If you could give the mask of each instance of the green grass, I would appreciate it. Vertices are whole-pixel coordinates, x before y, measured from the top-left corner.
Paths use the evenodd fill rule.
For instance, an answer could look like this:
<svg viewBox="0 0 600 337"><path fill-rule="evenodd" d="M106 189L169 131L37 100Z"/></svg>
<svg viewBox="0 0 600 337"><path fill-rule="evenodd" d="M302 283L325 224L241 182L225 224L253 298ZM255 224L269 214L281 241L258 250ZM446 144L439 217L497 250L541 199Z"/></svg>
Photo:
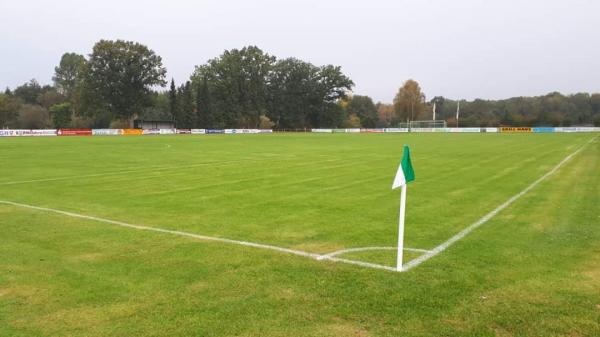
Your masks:
<svg viewBox="0 0 600 337"><path fill-rule="evenodd" d="M508 336L600 336L600 138L591 143L556 173L474 232L438 256L403 274L310 259L276 252L123 228L102 223L0 204L0 336ZM355 247L396 245L399 192L390 190L403 144L410 144L417 178L408 188L405 246L430 250L519 192L593 138L594 134L298 134L274 135L12 138L0 138L0 199L150 226L268 244L320 253ZM342 257L393 266L395 255L393 251L355 252Z"/></svg>

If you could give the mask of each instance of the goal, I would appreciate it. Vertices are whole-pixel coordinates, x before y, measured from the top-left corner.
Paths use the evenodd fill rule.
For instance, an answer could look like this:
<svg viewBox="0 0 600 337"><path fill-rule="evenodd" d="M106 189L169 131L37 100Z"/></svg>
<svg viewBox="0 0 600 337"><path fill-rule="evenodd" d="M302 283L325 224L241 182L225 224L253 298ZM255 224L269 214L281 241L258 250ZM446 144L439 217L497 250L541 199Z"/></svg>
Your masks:
<svg viewBox="0 0 600 337"><path fill-rule="evenodd" d="M408 129L417 128L446 128L447 124L445 120L425 120L421 121L410 121L406 123L400 123L399 127L402 128L410 128Z"/></svg>

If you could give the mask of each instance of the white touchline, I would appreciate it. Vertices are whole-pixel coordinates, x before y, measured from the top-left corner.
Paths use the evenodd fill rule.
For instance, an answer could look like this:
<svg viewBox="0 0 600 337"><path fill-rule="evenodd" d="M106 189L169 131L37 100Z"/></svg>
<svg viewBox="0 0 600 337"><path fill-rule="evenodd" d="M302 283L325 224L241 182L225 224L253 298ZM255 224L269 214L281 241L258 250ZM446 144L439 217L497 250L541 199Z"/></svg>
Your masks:
<svg viewBox="0 0 600 337"><path fill-rule="evenodd" d="M308 257L316 258L321 255L312 253L275 246L250 242L235 240L224 238L208 236L186 232L166 229L141 225L131 224L119 221L65 211L14 202L0 200L1 203L26 208L42 211L55 213L73 217L102 222L134 229L151 231L195 238L201 240L214 241L234 244L272 250Z"/></svg>
<svg viewBox="0 0 600 337"><path fill-rule="evenodd" d="M8 201L0 200L0 204L4 204L41 211L54 213L77 218L107 223L123 227L169 234L193 238L207 241L211 241L238 245L282 252L310 258L317 260L324 260L355 265L370 268L394 271L394 268L382 265L349 259L344 259L332 257L328 257L321 259L322 255L320 254L270 245L238 240L203 235L180 231L127 223L120 221L80 214L61 210Z"/></svg>
<svg viewBox="0 0 600 337"><path fill-rule="evenodd" d="M401 272L407 271L417 266L442 252L474 230L481 226L522 196L526 194L541 182L556 172L561 167L573 157L579 153L585 146L593 142L598 136L596 136L566 157L551 170L532 183L523 190L512 197L505 202L488 213L481 218L446 241L434 248L430 251L410 261L403 266Z"/></svg>

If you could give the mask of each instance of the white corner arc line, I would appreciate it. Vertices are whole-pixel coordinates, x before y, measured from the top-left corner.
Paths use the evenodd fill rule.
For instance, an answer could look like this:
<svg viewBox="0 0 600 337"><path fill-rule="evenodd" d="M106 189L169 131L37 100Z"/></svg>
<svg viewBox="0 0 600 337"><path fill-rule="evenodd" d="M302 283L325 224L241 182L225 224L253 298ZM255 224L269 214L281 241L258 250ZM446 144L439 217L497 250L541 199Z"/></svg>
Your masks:
<svg viewBox="0 0 600 337"><path fill-rule="evenodd" d="M375 269L385 270L395 272L397 272L396 268L388 266L371 263L366 262L341 258L334 257L330 257L325 259L324 260L349 264Z"/></svg>
<svg viewBox="0 0 600 337"><path fill-rule="evenodd" d="M397 247L380 247L375 246L371 247L359 247L339 250L330 253L324 254L318 257L317 260L329 259L336 256L341 255L348 253L364 251L379 250L397 250ZM409 251L425 253L430 252L429 250L414 248L409 248L405 247L404 250Z"/></svg>
<svg viewBox="0 0 600 337"><path fill-rule="evenodd" d="M471 232L481 226L521 197L527 193L547 178L555 173L566 163L583 149L587 145L593 142L598 136L596 136L566 157L548 172L536 180L524 189L482 217L478 220L430 251L410 261L403 266L401 272L407 271L417 266L442 252L455 243L463 238Z"/></svg>

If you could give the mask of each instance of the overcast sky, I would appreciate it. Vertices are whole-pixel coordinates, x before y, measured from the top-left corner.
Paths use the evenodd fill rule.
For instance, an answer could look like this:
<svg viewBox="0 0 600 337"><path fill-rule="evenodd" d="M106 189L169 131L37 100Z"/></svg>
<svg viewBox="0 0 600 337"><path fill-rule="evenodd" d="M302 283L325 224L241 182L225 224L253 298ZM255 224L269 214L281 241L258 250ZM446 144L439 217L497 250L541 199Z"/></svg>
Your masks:
<svg viewBox="0 0 600 337"><path fill-rule="evenodd" d="M120 39L133 40L147 45L161 56L170 76L179 82L187 79L195 67L227 50L253 44L280 58L293 56L319 65L328 64L340 65L356 84L354 93L368 95L377 101L391 102L399 86L410 77L417 80L428 98L439 95L451 98L498 98L544 94L553 90L567 93L600 91L600 0L412 0L317 1L253 0L195 0L145 1L111 0L56 0L48 1L0 0L0 87L14 87L34 77L43 84L50 83L55 66L64 52L89 54L94 43L100 39Z"/></svg>

